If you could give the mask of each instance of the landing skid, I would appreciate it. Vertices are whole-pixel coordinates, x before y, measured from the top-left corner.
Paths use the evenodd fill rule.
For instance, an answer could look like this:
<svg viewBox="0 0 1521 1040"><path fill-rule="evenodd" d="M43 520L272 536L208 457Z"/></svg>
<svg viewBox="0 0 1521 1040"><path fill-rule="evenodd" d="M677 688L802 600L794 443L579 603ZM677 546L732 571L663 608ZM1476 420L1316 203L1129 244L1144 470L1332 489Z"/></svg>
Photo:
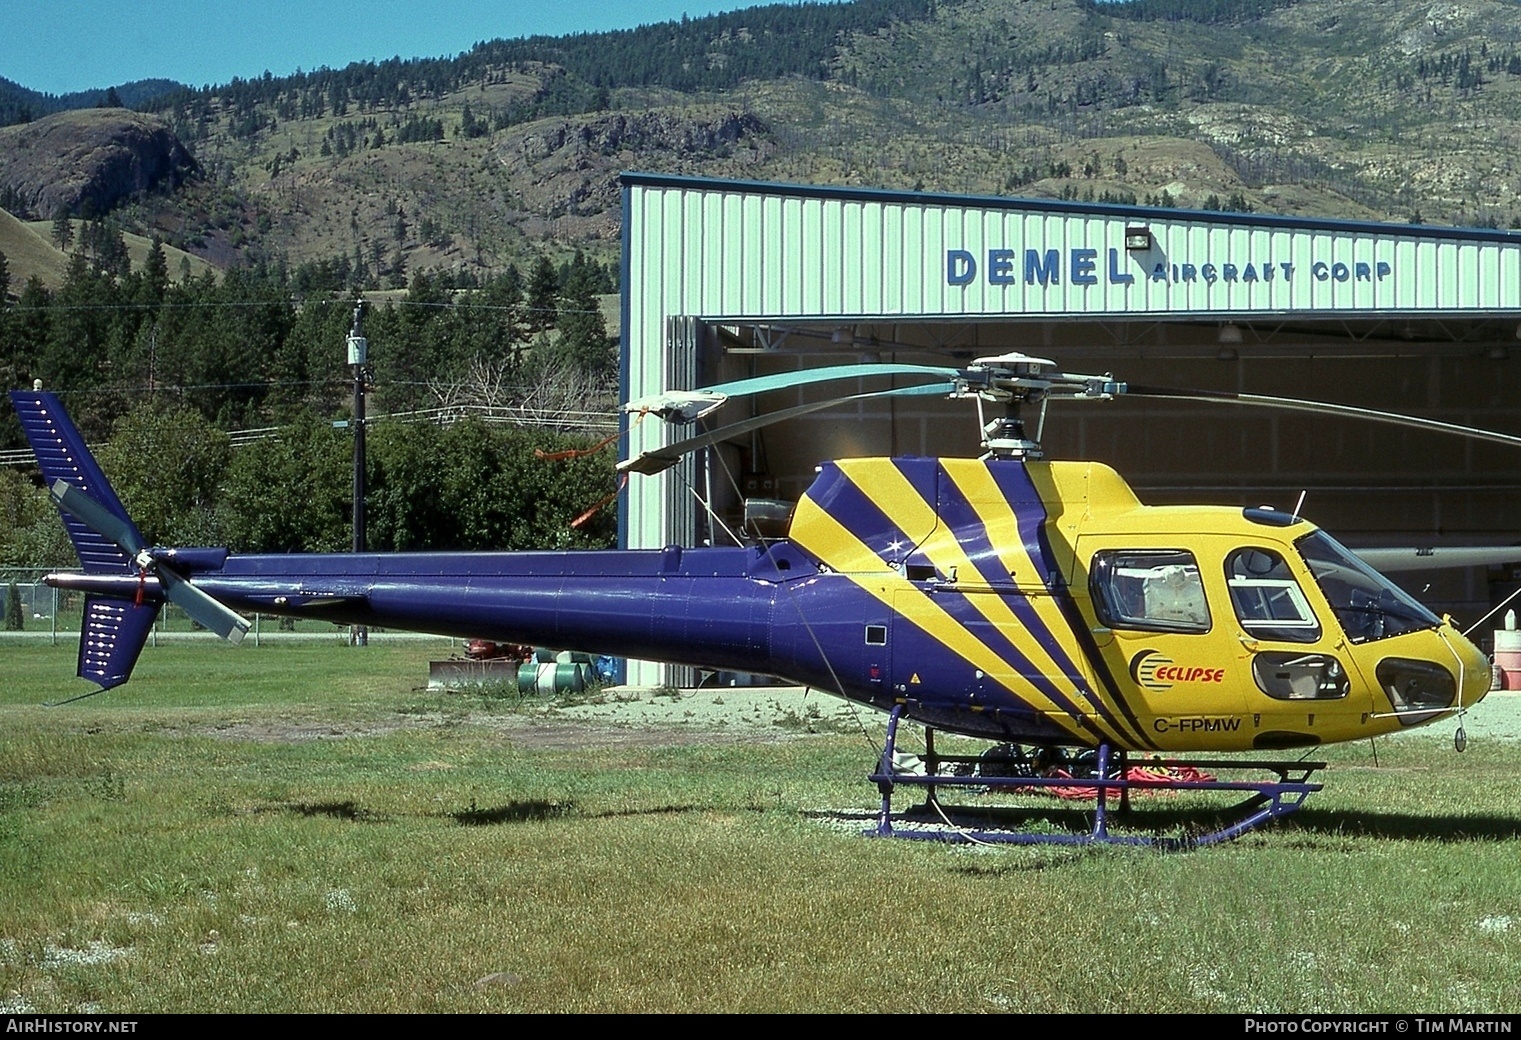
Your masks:
<svg viewBox="0 0 1521 1040"><path fill-rule="evenodd" d="M876 828L866 835L977 844L1133 845L1177 849L1205 846L1231 840L1256 826L1299 810L1309 794L1324 786L1309 780L1326 763L1211 760L1146 760L1146 766L1185 767L1217 773L1247 771L1272 773L1277 779L1227 781L1212 779L1128 778L1127 753L1100 744L1092 777L1075 778L1034 775L965 775L985 760L976 756L936 754L932 730L927 730L923 775L896 769L896 732L903 710L899 705L891 713L884 750L876 771L869 778L882 792L882 807ZM985 825L961 827L955 821L969 812L965 807L942 806L937 795L941 787L994 788L1000 791L1052 788L1092 792L1092 826L1085 832L1051 833L985 826L992 812L986 809L971 810ZM1215 830L1181 837L1112 834L1109 829L1111 795L1117 795L1120 813L1128 812L1130 791L1242 791L1248 797L1233 810L1240 818ZM930 814L949 826L932 829L908 828L909 813L896 817L903 826L895 829L891 797L899 785L926 787L926 803L909 812L918 821ZM941 772L945 767L964 769L965 773Z"/></svg>

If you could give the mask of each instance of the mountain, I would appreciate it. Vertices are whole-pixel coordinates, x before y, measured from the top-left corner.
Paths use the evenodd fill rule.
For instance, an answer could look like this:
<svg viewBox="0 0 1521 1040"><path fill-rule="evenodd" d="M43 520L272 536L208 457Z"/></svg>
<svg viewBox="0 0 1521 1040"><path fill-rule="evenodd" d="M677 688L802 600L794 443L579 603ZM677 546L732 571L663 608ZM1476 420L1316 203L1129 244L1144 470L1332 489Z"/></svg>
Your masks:
<svg viewBox="0 0 1521 1040"><path fill-rule="evenodd" d="M7 211L0 210L0 252L5 255L11 280L11 291L18 295L27 279L35 277L50 288L57 288L64 280L67 258L44 234L26 224Z"/></svg>
<svg viewBox="0 0 1521 1040"><path fill-rule="evenodd" d="M46 288L56 290L65 283L70 255L58 247L53 238L54 224L48 221L23 222L5 210L0 210L0 252L5 255L11 279L10 292L19 295L29 277L37 277ZM170 272L200 276L215 270L208 262L171 247L163 249ZM152 240L133 234L123 234L123 242L133 269L142 269L153 245ZM84 232L83 221L73 220L69 228L73 241L78 241Z"/></svg>
<svg viewBox="0 0 1521 1040"><path fill-rule="evenodd" d="M113 90L121 105L132 108L145 105L163 95L187 89L183 84L167 79L152 79L133 81L109 87L58 95L52 95L32 90L0 76L0 127L27 122L46 115L69 110L104 106Z"/></svg>
<svg viewBox="0 0 1521 1040"><path fill-rule="evenodd" d="M116 214L127 229L157 234L221 265L266 258L296 264L341 261L344 269L397 283L419 269L441 269L472 277L547 252L562 258L578 247L604 262L616 256L620 219L616 174L631 169L752 179L1253 210L1266 213L1521 227L1521 4L1514 0L1143 0L878 0L858 3L777 5L619 32L486 42L454 58L394 60L159 94L141 106L163 121L195 156L202 172L172 194L137 196Z"/></svg>

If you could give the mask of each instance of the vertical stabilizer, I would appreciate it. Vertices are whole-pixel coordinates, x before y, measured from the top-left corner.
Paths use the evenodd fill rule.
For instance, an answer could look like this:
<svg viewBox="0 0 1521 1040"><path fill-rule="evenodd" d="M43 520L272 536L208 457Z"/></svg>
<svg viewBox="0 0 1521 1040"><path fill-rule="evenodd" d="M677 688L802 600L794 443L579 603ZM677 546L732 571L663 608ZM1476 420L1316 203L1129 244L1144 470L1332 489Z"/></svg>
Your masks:
<svg viewBox="0 0 1521 1040"><path fill-rule="evenodd" d="M144 603L88 596L82 625L78 662L78 675L100 685L104 691L127 682L158 613L158 603Z"/></svg>
<svg viewBox="0 0 1521 1040"><path fill-rule="evenodd" d="M86 493L101 506L136 532L124 508L86 446L82 437L54 395L39 391L13 391L10 395L26 436L36 456L47 486L51 487L59 479ZM126 551L61 508L60 514L85 573L120 573L134 568Z"/></svg>
<svg viewBox="0 0 1521 1040"><path fill-rule="evenodd" d="M82 494L95 513L94 526L117 527L103 521L114 518L125 541L141 544L142 538L75 427L54 395L37 391L15 391L9 394L48 487L56 489L59 481ZM123 599L90 594L86 600L79 645L78 676L109 689L127 682L159 611L159 600ZM86 574L119 574L139 570L126 550L60 506L60 515Z"/></svg>

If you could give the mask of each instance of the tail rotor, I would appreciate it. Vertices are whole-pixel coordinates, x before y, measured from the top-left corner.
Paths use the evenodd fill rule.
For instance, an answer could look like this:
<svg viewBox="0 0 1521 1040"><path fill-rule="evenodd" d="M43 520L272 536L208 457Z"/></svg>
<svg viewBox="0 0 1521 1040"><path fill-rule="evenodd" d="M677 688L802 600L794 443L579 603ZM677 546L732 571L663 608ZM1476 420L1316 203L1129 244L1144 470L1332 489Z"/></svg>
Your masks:
<svg viewBox="0 0 1521 1040"><path fill-rule="evenodd" d="M113 514L84 491L59 478L49 487L50 494L58 506L101 536L114 543L133 560L143 574L156 577L163 596L182 609L196 622L235 645L239 643L251 626L243 617L193 585L170 565L157 550L145 546L135 525Z"/></svg>

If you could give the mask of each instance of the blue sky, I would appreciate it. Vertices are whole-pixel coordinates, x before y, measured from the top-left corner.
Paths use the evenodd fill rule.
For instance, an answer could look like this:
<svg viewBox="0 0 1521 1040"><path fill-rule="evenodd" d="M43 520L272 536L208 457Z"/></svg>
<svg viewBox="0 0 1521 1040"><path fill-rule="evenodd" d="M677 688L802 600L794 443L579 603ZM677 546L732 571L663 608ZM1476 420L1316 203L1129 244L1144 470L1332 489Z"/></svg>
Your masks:
<svg viewBox="0 0 1521 1040"><path fill-rule="evenodd" d="M232 0L61 0L23 5L16 0L0 34L0 76L34 90L58 94L149 78L167 78L198 86L257 76L267 70L277 75L371 59L453 56L482 40L622 28L759 5L755 0L548 0L539 4L513 0L377 0L367 3L338 0L239 2Z"/></svg>

